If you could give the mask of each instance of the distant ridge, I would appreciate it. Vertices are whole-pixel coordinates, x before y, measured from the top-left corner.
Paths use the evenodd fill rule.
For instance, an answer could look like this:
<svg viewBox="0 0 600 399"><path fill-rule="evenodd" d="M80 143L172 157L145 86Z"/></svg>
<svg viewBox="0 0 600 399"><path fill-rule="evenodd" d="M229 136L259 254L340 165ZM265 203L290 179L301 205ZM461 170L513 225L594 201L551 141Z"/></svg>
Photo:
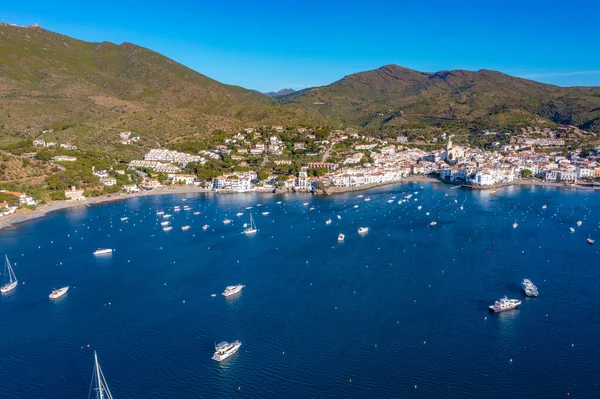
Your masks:
<svg viewBox="0 0 600 399"><path fill-rule="evenodd" d="M294 89L288 88L284 88L286 89L282 89L276 92L271 92L263 93L266 95L270 97L278 97L294 93L295 91Z"/></svg>
<svg viewBox="0 0 600 399"><path fill-rule="evenodd" d="M458 70L429 73L412 70L391 64L374 70L352 74L329 85L303 90L277 98L280 103L302 107L309 111L348 124L376 128L437 125L458 126L468 123L493 126L513 125L541 118L562 124L574 125L587 130L600 130L600 87L576 87L564 88L515 77L489 70L472 71Z"/></svg>

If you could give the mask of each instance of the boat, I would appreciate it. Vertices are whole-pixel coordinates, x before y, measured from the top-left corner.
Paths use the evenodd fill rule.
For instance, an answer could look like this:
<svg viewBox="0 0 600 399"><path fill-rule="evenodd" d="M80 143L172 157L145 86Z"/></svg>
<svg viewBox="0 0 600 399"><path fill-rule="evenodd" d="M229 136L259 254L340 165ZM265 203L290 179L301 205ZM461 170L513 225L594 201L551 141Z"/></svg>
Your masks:
<svg viewBox="0 0 600 399"><path fill-rule="evenodd" d="M520 300L514 299L508 299L505 295L505 297L497 301L495 301L494 305L489 306L490 311L497 312L502 312L509 311L515 309L522 303Z"/></svg>
<svg viewBox="0 0 600 399"><path fill-rule="evenodd" d="M164 214L163 217L164 218L166 219L172 217L172 215L170 214Z"/></svg>
<svg viewBox="0 0 600 399"><path fill-rule="evenodd" d="M364 195L361 194L357 195L357 198L363 198L363 196Z"/></svg>
<svg viewBox="0 0 600 399"><path fill-rule="evenodd" d="M50 299L57 299L61 297L66 294L70 287L68 286L53 290L49 296Z"/></svg>
<svg viewBox="0 0 600 399"><path fill-rule="evenodd" d="M188 225L185 226L182 226L181 229L182 231L186 231L190 229L192 227Z"/></svg>
<svg viewBox="0 0 600 399"><path fill-rule="evenodd" d="M575 229L572 227L570 227L570 231L571 233L575 232Z"/></svg>
<svg viewBox="0 0 600 399"><path fill-rule="evenodd" d="M201 212L197 211L193 213L193 215L197 215L196 216L201 214Z"/></svg>
<svg viewBox="0 0 600 399"><path fill-rule="evenodd" d="M163 231L167 232L172 230L172 226L167 226L163 228Z"/></svg>
<svg viewBox="0 0 600 399"><path fill-rule="evenodd" d="M345 239L345 235L341 233L338 236L338 242L343 242Z"/></svg>
<svg viewBox="0 0 600 399"><path fill-rule="evenodd" d="M96 256L103 255L112 254L113 250L114 249L106 248L100 248L95 251L92 253Z"/></svg>
<svg viewBox="0 0 600 399"><path fill-rule="evenodd" d="M237 218L238 217L241 217L243 214L243 212L240 212L236 213Z"/></svg>
<svg viewBox="0 0 600 399"><path fill-rule="evenodd" d="M358 233L361 234L366 234L369 230L369 228L367 227L361 227L358 229Z"/></svg>
<svg viewBox="0 0 600 399"><path fill-rule="evenodd" d="M248 210L252 209L252 206L248 206L244 209Z"/></svg>
<svg viewBox="0 0 600 399"><path fill-rule="evenodd" d="M394 201L395 200L391 199L386 202L390 203L393 203Z"/></svg>
<svg viewBox="0 0 600 399"><path fill-rule="evenodd" d="M91 385L96 392L96 399L114 399L111 393L103 373L99 364L97 354L94 350L94 367Z"/></svg>
<svg viewBox="0 0 600 399"><path fill-rule="evenodd" d="M163 227L166 226L167 226L171 223L168 221L164 221L160 223L162 227L163 225Z"/></svg>
<svg viewBox="0 0 600 399"><path fill-rule="evenodd" d="M515 221L512 225L512 227L516 229L518 226L518 224L516 220Z"/></svg>
<svg viewBox="0 0 600 399"><path fill-rule="evenodd" d="M11 291L17 287L18 283L16 276L8 258L5 254L5 264L4 275L8 277L8 282L1 287L0 288L0 293L7 293Z"/></svg>
<svg viewBox="0 0 600 399"><path fill-rule="evenodd" d="M588 244L592 245L596 242L595 241L594 239L591 239L591 235L589 235L587 240Z"/></svg>
<svg viewBox="0 0 600 399"><path fill-rule="evenodd" d="M186 205L182 208L185 210L189 210L192 209L188 206Z"/></svg>
<svg viewBox="0 0 600 399"><path fill-rule="evenodd" d="M266 211L267 212L262 212L262 215L265 216L269 215L270 212Z"/></svg>
<svg viewBox="0 0 600 399"><path fill-rule="evenodd" d="M542 209L546 209L547 207L548 206L544 204L542 207Z"/></svg>
<svg viewBox="0 0 600 399"><path fill-rule="evenodd" d="M528 297L537 297L538 295L538 290L536 286L528 279L523 279L521 283L521 286L523 290Z"/></svg>
<svg viewBox="0 0 600 399"><path fill-rule="evenodd" d="M417 208L419 210L423 209L421 208L423 207L419 205Z"/></svg>
<svg viewBox="0 0 600 399"><path fill-rule="evenodd" d="M430 212L426 212L426 216L429 216L430 214Z"/></svg>
<svg viewBox="0 0 600 399"><path fill-rule="evenodd" d="M248 226L244 229L243 233L249 235L249 234L253 234L257 232L257 228L255 224L251 213L250 216L250 222Z"/></svg>
<svg viewBox="0 0 600 399"><path fill-rule="evenodd" d="M582 221L580 220L578 221L576 222L578 223L576 223L578 227L582 225Z"/></svg>
<svg viewBox="0 0 600 399"><path fill-rule="evenodd" d="M339 215L337 215L337 219L340 220L341 220L341 216Z"/></svg>
<svg viewBox="0 0 600 399"><path fill-rule="evenodd" d="M241 342L236 340L235 342L229 343L224 341L215 346L215 352L212 359L220 362L228 358L234 354L238 351L242 344Z"/></svg>
<svg viewBox="0 0 600 399"><path fill-rule="evenodd" d="M233 221L230 219L225 219L222 221L224 222L222 223L227 225L231 223Z"/></svg>
<svg viewBox="0 0 600 399"><path fill-rule="evenodd" d="M207 230L209 227L209 225L207 224L203 225L202 228L203 230Z"/></svg>
<svg viewBox="0 0 600 399"><path fill-rule="evenodd" d="M363 200L366 202L368 202L372 200L370 199L372 198L368 197Z"/></svg>
<svg viewBox="0 0 600 399"><path fill-rule="evenodd" d="M491 191L490 189L490 194L494 194L498 191L496 189L492 189Z"/></svg>
<svg viewBox="0 0 600 399"><path fill-rule="evenodd" d="M355 206L352 208L356 209L360 207L358 205L353 205Z"/></svg>
<svg viewBox="0 0 600 399"><path fill-rule="evenodd" d="M225 289L222 293L223 296L227 297L232 296L242 291L242 289L246 286L239 284L241 285L227 286Z"/></svg>
<svg viewBox="0 0 600 399"><path fill-rule="evenodd" d="M282 201L277 201L276 204L278 205L282 204Z"/></svg>
<svg viewBox="0 0 600 399"><path fill-rule="evenodd" d="M433 221L429 223L429 226L432 227L437 225L437 221Z"/></svg>
<svg viewBox="0 0 600 399"><path fill-rule="evenodd" d="M120 220L122 221L126 221L130 218L126 217L121 217Z"/></svg>
<svg viewBox="0 0 600 399"><path fill-rule="evenodd" d="M303 206L307 206L310 204L308 202L304 202L303 205Z"/></svg>
<svg viewBox="0 0 600 399"><path fill-rule="evenodd" d="M325 225L328 225L332 223L332 219L328 218L330 219L327 219L325 223L327 224Z"/></svg>
<svg viewBox="0 0 600 399"><path fill-rule="evenodd" d="M155 214L158 215L161 216L159 215L164 215L164 211L160 211Z"/></svg>

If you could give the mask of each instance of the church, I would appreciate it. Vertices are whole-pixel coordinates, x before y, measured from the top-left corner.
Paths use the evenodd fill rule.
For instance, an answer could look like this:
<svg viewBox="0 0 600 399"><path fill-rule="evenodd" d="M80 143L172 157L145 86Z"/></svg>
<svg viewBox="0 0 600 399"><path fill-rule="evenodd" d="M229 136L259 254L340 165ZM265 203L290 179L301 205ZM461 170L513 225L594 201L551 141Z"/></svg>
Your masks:
<svg viewBox="0 0 600 399"><path fill-rule="evenodd" d="M453 146L451 139L452 136L450 136L447 143L446 150L444 151L442 159L449 164L453 164L457 163L459 159L464 157L464 151L462 147L458 146Z"/></svg>

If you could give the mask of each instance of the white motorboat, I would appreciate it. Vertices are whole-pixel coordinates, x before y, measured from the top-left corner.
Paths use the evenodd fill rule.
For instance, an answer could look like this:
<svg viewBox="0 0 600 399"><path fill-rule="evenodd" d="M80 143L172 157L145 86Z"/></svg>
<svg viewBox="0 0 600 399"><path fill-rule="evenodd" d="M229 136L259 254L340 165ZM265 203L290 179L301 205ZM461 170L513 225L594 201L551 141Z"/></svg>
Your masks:
<svg viewBox="0 0 600 399"><path fill-rule="evenodd" d="M266 212L262 212L262 215L265 216L269 215L271 213L267 211Z"/></svg>
<svg viewBox="0 0 600 399"><path fill-rule="evenodd" d="M233 221L230 219L224 219L223 222L223 224L227 225L231 223Z"/></svg>
<svg viewBox="0 0 600 399"><path fill-rule="evenodd" d="M191 229L191 226L187 225L183 226L181 228L182 231L186 231Z"/></svg>
<svg viewBox="0 0 600 399"><path fill-rule="evenodd" d="M576 223L579 228L582 224L582 221L580 220L578 221L576 222L578 223Z"/></svg>
<svg viewBox="0 0 600 399"><path fill-rule="evenodd" d="M243 214L243 212L240 212L236 213L237 218L238 217L241 217Z"/></svg>
<svg viewBox="0 0 600 399"><path fill-rule="evenodd" d="M240 341L236 341L229 343L224 341L215 346L215 352L212 359L220 362L228 358L234 354L238 351L242 344Z"/></svg>
<svg viewBox="0 0 600 399"><path fill-rule="evenodd" d="M343 242L345 239L345 235L341 233L338 236L338 242Z"/></svg>
<svg viewBox="0 0 600 399"><path fill-rule="evenodd" d="M570 227L570 231L571 233L575 232L575 229L572 227Z"/></svg>
<svg viewBox="0 0 600 399"><path fill-rule="evenodd" d="M359 205L353 205L355 206L352 208L357 209L359 208Z"/></svg>
<svg viewBox="0 0 600 399"><path fill-rule="evenodd" d="M490 311L497 312L503 312L512 310L517 308L522 303L520 300L516 299L510 299L505 296L505 297L497 301L495 301L494 305L489 306Z"/></svg>
<svg viewBox="0 0 600 399"><path fill-rule="evenodd" d="M203 230L207 230L209 227L209 225L207 224L203 225L202 228Z"/></svg>
<svg viewBox="0 0 600 399"><path fill-rule="evenodd" d="M232 296L241 292L245 285L244 285L238 284L240 285L229 286L228 285L222 293L223 296L228 297Z"/></svg>
<svg viewBox="0 0 600 399"><path fill-rule="evenodd" d="M170 225L170 222L168 221L164 221L160 223L162 227Z"/></svg>
<svg viewBox="0 0 600 399"><path fill-rule="evenodd" d="M113 250L114 249L106 248L100 248L93 252L93 253L95 256L112 254Z"/></svg>
<svg viewBox="0 0 600 399"><path fill-rule="evenodd" d="M121 217L120 220L122 221L126 221L130 218L126 217Z"/></svg>
<svg viewBox="0 0 600 399"><path fill-rule="evenodd" d="M201 212L200 211L197 211L193 212L193 216L194 214L196 216L201 214Z"/></svg>
<svg viewBox="0 0 600 399"><path fill-rule="evenodd" d="M369 230L369 228L367 227L361 227L358 229L358 233L361 234L366 234Z"/></svg>
<svg viewBox="0 0 600 399"><path fill-rule="evenodd" d="M163 217L164 218L166 219L172 217L172 215L170 214L164 214Z"/></svg>
<svg viewBox="0 0 600 399"><path fill-rule="evenodd" d="M330 218L326 220L326 224L328 225L332 223L332 218L331 220Z"/></svg>
<svg viewBox="0 0 600 399"><path fill-rule="evenodd" d="M167 226L163 228L163 231L167 232L172 230L172 226Z"/></svg>
<svg viewBox="0 0 600 399"><path fill-rule="evenodd" d="M429 223L429 226L432 227L437 225L437 221L433 221Z"/></svg>
<svg viewBox="0 0 600 399"><path fill-rule="evenodd" d="M49 296L50 299L57 299L61 297L66 294L70 287L68 286L53 290Z"/></svg>
<svg viewBox="0 0 600 399"><path fill-rule="evenodd" d="M515 221L512 225L512 226L515 230L518 226L518 224L516 220Z"/></svg>
<svg viewBox="0 0 600 399"><path fill-rule="evenodd" d="M4 274L5 278L8 277L8 281L0 288L0 292L4 294L9 292L16 288L18 284L18 281L8 258L5 254L5 265Z"/></svg>
<svg viewBox="0 0 600 399"><path fill-rule="evenodd" d="M159 211L155 214L160 216L163 215L164 215L164 211Z"/></svg>

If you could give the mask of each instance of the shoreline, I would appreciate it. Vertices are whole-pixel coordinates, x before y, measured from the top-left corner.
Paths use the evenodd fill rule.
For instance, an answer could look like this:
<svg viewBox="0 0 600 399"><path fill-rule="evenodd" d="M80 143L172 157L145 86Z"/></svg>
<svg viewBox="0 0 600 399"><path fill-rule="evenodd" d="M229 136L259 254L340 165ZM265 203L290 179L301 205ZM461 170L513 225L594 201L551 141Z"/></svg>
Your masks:
<svg viewBox="0 0 600 399"><path fill-rule="evenodd" d="M191 193L202 193L215 195L224 194L236 194L237 192L224 190L216 192L211 189L207 189L195 186L175 186L177 187L162 188L130 194L114 194L110 196L103 196L90 198L83 201L54 201L32 210L18 211L13 214L0 218L0 230L6 229L31 220L42 218L55 211L82 206L96 205L142 197L164 195L173 195ZM600 190L600 186L592 187L575 184L556 183L533 180L520 180L510 183L487 187L478 187L446 182L438 178L426 176L412 176L405 179L381 183L374 183L360 186L348 187L330 187L315 191L312 195L327 196L366 190L396 184L415 182L436 183L448 184L465 189L486 191L502 189L514 186L534 186L593 191ZM287 190L281 190L260 188L248 193L256 193L278 195L286 193L298 193L307 194L311 192L298 192Z"/></svg>

